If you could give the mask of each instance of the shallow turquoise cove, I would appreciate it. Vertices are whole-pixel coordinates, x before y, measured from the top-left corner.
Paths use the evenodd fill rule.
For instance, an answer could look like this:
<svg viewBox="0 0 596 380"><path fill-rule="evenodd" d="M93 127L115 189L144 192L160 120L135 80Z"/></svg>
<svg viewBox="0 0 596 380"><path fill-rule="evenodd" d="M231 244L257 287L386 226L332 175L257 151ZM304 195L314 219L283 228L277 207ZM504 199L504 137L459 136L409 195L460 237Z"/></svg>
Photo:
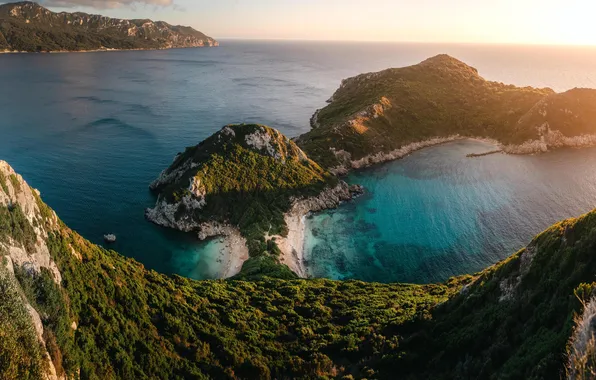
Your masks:
<svg viewBox="0 0 596 380"><path fill-rule="evenodd" d="M382 282L397 281L421 283L444 280L453 275L475 272L508 256L527 244L535 234L561 219L576 216L596 207L596 149L563 150L537 156L517 156L498 154L476 158L466 158L467 154L494 150L491 145L475 141L459 141L419 151L403 159L352 174L346 180L366 186L366 195L335 210L322 213L307 218L306 253L311 276L339 279L350 278Z"/></svg>

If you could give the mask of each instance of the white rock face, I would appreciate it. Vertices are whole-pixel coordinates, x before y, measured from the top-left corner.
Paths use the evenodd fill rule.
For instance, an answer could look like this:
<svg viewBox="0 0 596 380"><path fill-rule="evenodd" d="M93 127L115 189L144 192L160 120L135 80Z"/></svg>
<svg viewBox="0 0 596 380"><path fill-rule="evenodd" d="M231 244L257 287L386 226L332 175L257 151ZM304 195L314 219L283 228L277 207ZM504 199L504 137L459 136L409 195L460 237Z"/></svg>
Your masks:
<svg viewBox="0 0 596 380"><path fill-rule="evenodd" d="M567 379L571 380L580 379L585 379L585 373L591 373L588 363L591 361L590 355L596 339L596 333L595 329L596 323L596 297L593 296L585 306L582 314L575 319L576 326L570 341L569 357L567 371Z"/></svg>
<svg viewBox="0 0 596 380"><path fill-rule="evenodd" d="M19 266L26 266L38 272L43 268L50 270L56 283L60 284L62 280L61 275L55 263L51 258L50 253L45 241L48 235L48 231L44 228L45 224L35 196L33 191L23 179L20 175L16 174L12 168L4 161L0 161L0 172L5 179L4 186L0 186L0 206L7 206L11 207L18 204L29 222L32 225L37 236L37 241L33 250L28 251L21 245L13 240L8 243L0 243L11 259L13 264ZM54 212L49 219L50 229L57 228L58 222Z"/></svg>
<svg viewBox="0 0 596 380"><path fill-rule="evenodd" d="M145 215L148 220L154 223L165 227L177 229L185 232L189 232L196 229L201 225L192 218L193 211L201 210L205 204L204 199L198 199L191 194L187 194L182 198L180 202L174 203L169 203L164 199L159 198L154 208L146 210Z"/></svg>
<svg viewBox="0 0 596 380"><path fill-rule="evenodd" d="M511 154L531 154L547 152L550 149L555 149L565 147L579 148L596 146L596 134L587 134L568 137L558 130L554 130L550 129L549 123L546 122L537 128L540 138L536 140L530 140L518 145L508 145L504 147L504 152Z"/></svg>
<svg viewBox="0 0 596 380"><path fill-rule="evenodd" d="M281 155L271 143L272 139L271 135L266 132L264 128L260 127L255 131L251 134L245 135L245 141L248 146L256 150L261 151L265 151L268 155L277 159L281 159L283 157Z"/></svg>
<svg viewBox="0 0 596 380"><path fill-rule="evenodd" d="M37 240L34 248L29 250L16 241L11 239L7 242L0 243L0 263L4 262L8 274L17 285L19 283L14 276L14 266L25 267L26 270L34 275L40 272L42 267L48 269L52 274L53 280L60 286L62 280L61 275L55 263L51 258L50 253L45 241L50 231L58 228L58 221L55 213L50 214L49 219L44 221L36 197L40 194L35 190L30 188L20 175L16 174L12 168L5 161L0 161L0 180L4 179L4 183L0 183L0 207L10 207L19 206L26 218L31 224L37 236ZM31 322L35 329L38 339L43 347L45 347L43 336L43 325L39 314L30 304L27 299L23 299L25 306L31 318ZM63 376L59 377L51 360L49 353L44 348L43 353L47 363L47 368L44 378L50 380L56 380L66 378Z"/></svg>

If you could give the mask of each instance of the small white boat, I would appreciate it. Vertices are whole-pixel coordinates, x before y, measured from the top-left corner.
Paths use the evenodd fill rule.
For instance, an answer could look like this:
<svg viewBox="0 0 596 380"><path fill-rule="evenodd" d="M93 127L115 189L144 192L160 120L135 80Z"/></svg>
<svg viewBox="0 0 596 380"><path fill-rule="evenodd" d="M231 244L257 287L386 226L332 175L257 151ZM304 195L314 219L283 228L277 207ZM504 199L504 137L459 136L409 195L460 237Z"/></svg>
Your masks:
<svg viewBox="0 0 596 380"><path fill-rule="evenodd" d="M113 243L117 241L116 235L112 234L108 234L104 235L104 240L108 243Z"/></svg>

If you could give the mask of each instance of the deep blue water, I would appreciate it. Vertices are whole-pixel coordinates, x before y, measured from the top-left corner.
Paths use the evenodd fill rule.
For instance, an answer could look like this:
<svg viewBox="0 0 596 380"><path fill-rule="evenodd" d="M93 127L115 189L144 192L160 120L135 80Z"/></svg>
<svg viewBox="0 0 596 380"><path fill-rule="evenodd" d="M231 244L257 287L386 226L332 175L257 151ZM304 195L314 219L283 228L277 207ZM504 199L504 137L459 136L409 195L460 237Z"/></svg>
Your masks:
<svg viewBox="0 0 596 380"><path fill-rule="evenodd" d="M550 86L559 91L578 86L596 87L596 49L459 45L222 41L221 48L48 55L0 55L0 159L6 160L34 186L40 189L44 199L68 225L93 242L102 243L103 233L114 233L119 237L114 249L162 272L177 273L195 278L212 278L218 270L212 247L198 242L191 236L162 229L144 221L143 211L155 202L147 185L169 164L176 153L200 141L226 124L236 122L258 122L268 124L293 137L307 131L309 118L335 90L342 79L359 73L412 64L439 53L449 53L478 68L486 78L521 85ZM409 160L416 160L436 177L425 184L437 189L436 194L453 194L453 207L433 217L450 218L453 222L424 235L426 221L419 217L409 230L407 224L398 224L385 230L386 223L366 219L381 232L378 244L394 244L375 256L386 261L378 266L402 265L404 269L382 270L377 277L369 268L337 263L337 274L328 270L335 255L320 254L320 268L313 259L313 272L332 277L346 276L384 281L392 279L421 280L409 259L402 259L404 242L434 249L427 256L437 255L435 248L450 245L460 247L455 255L443 250L443 261L435 260L438 270L446 266L452 274L487 265L511 253L509 249L499 253L482 253L480 241L471 239L467 247L455 244L463 228L473 229L473 225L459 226L457 221L479 203L488 202L481 183L476 197L461 197L449 188L450 182L463 180L457 170L444 173L441 166L427 167L425 154L452 155L447 146L420 152L408 159L353 177L374 189L379 170L397 170ZM362 201L373 202L369 209L394 210L406 207L433 216L436 210L424 208L429 202L415 186L417 182L391 179L384 190L374 190ZM573 194L552 205L558 217L573 216L590 208L588 195L571 183L569 191ZM499 199L510 206L532 211L536 206L529 188L511 188L511 182L503 182L499 190L517 197ZM552 175L554 169L545 163L535 174L543 195L568 182ZM524 242L546 225L547 219L536 212L527 222L528 228L516 233L515 242ZM589 162L590 152L569 152L571 159L562 161L562 172L573 171L578 163ZM506 160L495 170L504 175L517 172L510 167L535 158L520 158L520 162L498 157L490 157L476 161ZM508 222L494 213L492 227ZM492 237L486 228L477 233L486 240ZM360 217L357 210L351 220L339 222L355 224ZM495 180L494 176L487 176L487 188ZM386 237L397 231L395 241ZM536 158L540 162L548 162L549 158ZM400 194L396 199L390 191Z"/></svg>

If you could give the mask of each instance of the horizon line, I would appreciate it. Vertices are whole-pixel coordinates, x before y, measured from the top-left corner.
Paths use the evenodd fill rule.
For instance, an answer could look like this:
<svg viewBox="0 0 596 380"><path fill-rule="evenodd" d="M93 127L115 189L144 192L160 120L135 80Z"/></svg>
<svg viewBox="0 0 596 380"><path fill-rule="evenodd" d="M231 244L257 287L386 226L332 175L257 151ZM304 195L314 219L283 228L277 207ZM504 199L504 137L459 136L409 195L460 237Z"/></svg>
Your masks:
<svg viewBox="0 0 596 380"><path fill-rule="evenodd" d="M596 44L555 43L539 42L517 42L495 41L426 41L404 40L359 40L337 39L320 39L298 38L286 38L264 37L229 37L212 37L218 40L255 41L273 41L304 42L333 42L356 43L384 43L407 44L416 44L467 45L486 45L521 46L540 46L563 47L577 47L596 48Z"/></svg>

